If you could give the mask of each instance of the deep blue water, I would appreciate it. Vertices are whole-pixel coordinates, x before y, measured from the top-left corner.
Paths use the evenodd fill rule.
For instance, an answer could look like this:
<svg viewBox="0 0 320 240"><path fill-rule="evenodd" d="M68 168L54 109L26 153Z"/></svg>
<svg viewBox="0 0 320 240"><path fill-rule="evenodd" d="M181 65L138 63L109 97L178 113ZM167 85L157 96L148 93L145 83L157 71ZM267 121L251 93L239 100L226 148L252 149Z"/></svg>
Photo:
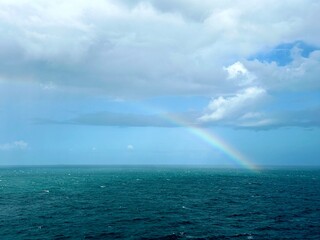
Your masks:
<svg viewBox="0 0 320 240"><path fill-rule="evenodd" d="M190 167L113 167L36 167L0 168L0 239L113 239L117 238L130 239L320 239L320 169L267 169L257 173L244 170Z"/></svg>

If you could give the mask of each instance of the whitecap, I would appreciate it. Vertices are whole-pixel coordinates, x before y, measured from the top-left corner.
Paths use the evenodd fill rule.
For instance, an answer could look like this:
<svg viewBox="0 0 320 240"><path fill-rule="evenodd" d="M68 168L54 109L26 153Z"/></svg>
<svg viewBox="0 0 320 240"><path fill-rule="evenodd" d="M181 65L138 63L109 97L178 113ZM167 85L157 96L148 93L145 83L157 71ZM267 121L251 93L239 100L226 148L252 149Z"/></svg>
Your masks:
<svg viewBox="0 0 320 240"><path fill-rule="evenodd" d="M49 193L51 191L47 190L42 190L46 193Z"/></svg>

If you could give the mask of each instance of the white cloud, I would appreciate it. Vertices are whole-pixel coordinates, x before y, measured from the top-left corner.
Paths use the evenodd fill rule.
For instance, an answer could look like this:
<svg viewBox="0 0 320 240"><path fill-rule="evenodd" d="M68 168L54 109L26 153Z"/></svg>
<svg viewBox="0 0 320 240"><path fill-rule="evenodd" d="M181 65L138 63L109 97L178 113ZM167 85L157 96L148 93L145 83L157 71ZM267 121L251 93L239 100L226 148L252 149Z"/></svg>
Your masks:
<svg viewBox="0 0 320 240"><path fill-rule="evenodd" d="M238 78L236 77L240 76L249 74L248 73L248 70L244 67L242 63L238 62L235 63L229 66L224 68L228 73L228 79Z"/></svg>
<svg viewBox="0 0 320 240"><path fill-rule="evenodd" d="M276 118L271 116L268 116L268 114L260 112L248 112L235 121L233 123L234 126L244 127L251 128L268 127L273 126L280 123L279 119Z"/></svg>
<svg viewBox="0 0 320 240"><path fill-rule="evenodd" d="M268 96L277 97L290 91L320 91L320 51L314 51L307 57L303 57L295 47L292 51L293 62L281 67L275 63L248 59L280 44L300 41L316 46L320 46L320 30L317 25L320 2L316 0L286 0L282 1L270 0L227 0L223 1L209 0L198 1L194 0L90 0L48 1L34 0L2 0L0 5L0 79L2 83L15 82L32 82L50 94L56 91L73 90L69 92L98 93L109 99L130 101L130 97L176 96L181 95L214 97L208 106L206 113L199 118L202 124L211 123L249 126L275 124L277 117L266 112L263 105ZM94 115L81 117L78 122L112 125L153 126L168 126L156 117L131 116L131 120L122 120L123 116L115 114ZM1 144L0 149L13 149L12 144Z"/></svg>
<svg viewBox="0 0 320 240"><path fill-rule="evenodd" d="M48 82L48 83L41 84L42 89L45 90L52 90L56 89L56 87L52 82Z"/></svg>
<svg viewBox="0 0 320 240"><path fill-rule="evenodd" d="M227 67L222 68L226 71L227 71L228 75L227 79L237 81L236 84L240 85L238 86L248 85L254 81L255 77L251 72L250 73L247 69L241 62L238 61L233 64Z"/></svg>
<svg viewBox="0 0 320 240"><path fill-rule="evenodd" d="M259 77L243 60L255 53L281 43L299 40L320 45L319 30L315 24L320 7L320 2L311 0L279 1L272 0L224 1L197 1L193 0L179 1L132 1L96 0L88 1L80 0L60 1L12 1L0 2L0 50L0 59L3 64L0 68L0 76L11 81L15 79L40 82L47 86L52 86L95 91L114 97L168 95L215 95L222 92L232 93L240 88L251 84L253 75ZM233 68L237 68L235 81L225 81L228 74L222 68L239 61ZM246 75L245 68L251 75Z"/></svg>
<svg viewBox="0 0 320 240"><path fill-rule="evenodd" d="M0 144L0 150L4 151L17 150L24 150L28 148L28 143L24 141L20 140L19 141L15 141L11 143L8 143Z"/></svg>
<svg viewBox="0 0 320 240"><path fill-rule="evenodd" d="M278 66L275 62L267 63L269 62L251 61L247 61L246 64L247 68L256 75L255 83L261 86L266 89L274 91L295 91L316 90L320 90L320 51L316 51L312 52L308 58L302 57L300 53L299 54L295 48L292 53L293 60L291 63L284 66Z"/></svg>
<svg viewBox="0 0 320 240"><path fill-rule="evenodd" d="M127 150L130 151L134 150L134 146L130 144L128 145L127 146Z"/></svg>
<svg viewBox="0 0 320 240"><path fill-rule="evenodd" d="M257 116L258 113L255 112L261 104L265 101L267 97L267 93L264 89L256 87L251 87L237 93L236 95L228 97L223 97L221 96L212 100L209 104L207 108L207 113L200 117L199 120L202 122L215 122L225 120L233 120L241 118L245 118L251 116Z"/></svg>

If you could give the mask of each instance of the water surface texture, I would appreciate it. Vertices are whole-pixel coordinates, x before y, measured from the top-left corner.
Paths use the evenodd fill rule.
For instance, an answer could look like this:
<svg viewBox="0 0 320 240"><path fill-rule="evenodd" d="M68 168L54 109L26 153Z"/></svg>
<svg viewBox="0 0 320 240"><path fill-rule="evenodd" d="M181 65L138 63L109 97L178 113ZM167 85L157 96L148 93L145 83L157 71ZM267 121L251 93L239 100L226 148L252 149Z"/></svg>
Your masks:
<svg viewBox="0 0 320 240"><path fill-rule="evenodd" d="M320 239L320 169L271 169L254 172L244 170L191 167L114 167L36 167L0 168L0 239L114 239L119 238L132 239Z"/></svg>

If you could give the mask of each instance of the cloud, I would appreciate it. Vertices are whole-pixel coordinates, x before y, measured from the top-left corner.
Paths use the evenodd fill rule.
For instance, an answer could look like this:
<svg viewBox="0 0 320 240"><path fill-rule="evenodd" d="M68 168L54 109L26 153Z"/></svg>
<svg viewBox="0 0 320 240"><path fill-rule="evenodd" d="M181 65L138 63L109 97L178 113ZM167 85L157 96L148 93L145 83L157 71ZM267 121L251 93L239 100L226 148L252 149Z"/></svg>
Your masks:
<svg viewBox="0 0 320 240"><path fill-rule="evenodd" d="M242 119L233 125L234 127L238 128L242 128L258 130L268 130L277 128L290 127L300 127L309 129L310 128L320 127L320 107L316 108L301 110L281 111L267 112L261 113L256 116L249 117L249 119Z"/></svg>
<svg viewBox="0 0 320 240"><path fill-rule="evenodd" d="M134 150L134 146L130 144L128 145L127 146L127 150L130 151Z"/></svg>
<svg viewBox="0 0 320 240"><path fill-rule="evenodd" d="M38 119L35 120L35 123L40 124L60 124L81 125L104 126L127 127L179 127L181 126L170 119L182 118L185 122L190 125L196 125L195 116L197 113L193 112L189 112L176 114L169 113L157 114L148 114L121 113L109 112L98 112L96 113L83 114L71 119L65 120Z"/></svg>
<svg viewBox="0 0 320 240"><path fill-rule="evenodd" d="M222 68L226 71L227 71L228 75L227 79L237 81L236 84L240 85L238 86L249 85L255 78L255 76L250 72L247 69L241 62L238 61L233 64L227 67Z"/></svg>
<svg viewBox="0 0 320 240"><path fill-rule="evenodd" d="M319 31L316 25L320 5L318 1L253 1L198 1L192 0L180 1L134 1L94 0L90 1L78 0L65 1L57 0L55 1L0 1L0 50L0 62L0 77L9 81L31 81L40 83L46 88L63 88L123 98L130 97L144 97L160 95L197 95L216 96L221 93L233 93L240 90L245 85L250 85L252 81L226 81L228 74L222 67L238 62L259 79L262 73L275 67L258 62L244 62L247 58L261 51L284 42L293 42L299 40L320 46ZM314 78L315 71L308 68L305 73ZM313 58L314 68L318 67L318 60ZM237 71L237 79L245 73ZM304 79L304 75L297 76L297 80ZM263 80L264 85L268 82Z"/></svg>
<svg viewBox="0 0 320 240"><path fill-rule="evenodd" d="M316 50L319 50L319 47L314 46L301 41L294 41L296 42L292 42L282 43L274 47L267 49L265 49L265 51L260 52L249 58L250 59L256 59L262 62L275 62L280 66L284 66L292 62L294 57L298 55L295 53L299 53L302 57L307 58L308 58L310 54L311 53Z"/></svg>
<svg viewBox="0 0 320 240"><path fill-rule="evenodd" d="M152 0L110 0L30 1L6 0L0 2L0 62L0 78L2 83L19 84L24 89L31 82L40 88L24 96L36 96L41 91L53 98L58 91L66 95L70 93L70 100L78 93L99 95L111 99L127 100L131 98L151 98L157 96L186 96L213 97L206 109L198 109L193 113L183 113L180 117L192 125L210 126L225 125L235 127L297 126L318 125L314 117L317 113L318 105L312 104L301 109L285 109L281 111L274 109L288 93L315 92L320 90L320 47L319 29L316 24L320 7L320 2L313 0L277 1L273 0L223 1L204 0L200 2L195 0L160 1ZM96 112L62 120L38 119L37 123L86 125L148 127L172 127L177 126L168 120L168 116L107 112ZM285 48L285 61L281 62L281 47ZM298 114L304 114L308 117L304 119Z"/></svg>
<svg viewBox="0 0 320 240"><path fill-rule="evenodd" d="M320 74L320 50L312 51L308 57L303 57L301 54L301 49L293 48L291 51L292 58L292 62L288 64L283 66L279 66L276 62L264 62L256 60L250 61L246 61L245 65L248 70L249 71L254 73L256 77L254 80L254 84L256 84L268 90L269 91L288 92L292 91L296 92L303 91L311 91L320 90L320 82L319 78Z"/></svg>
<svg viewBox="0 0 320 240"><path fill-rule="evenodd" d="M142 114L102 112L79 115L78 117L67 120L62 120L38 119L35 123L42 124L58 124L77 125L115 127L162 127L166 128L179 127L200 127L207 128L221 126L225 126L235 128L243 128L257 130L264 130L285 127L301 127L305 128L320 127L320 106L306 109L280 110L267 110L260 107L271 97L262 89L257 89L251 88L243 91L234 96L222 97L212 100L206 110L206 113L198 112L174 114L150 115ZM97 150L93 146L92 151Z"/></svg>
<svg viewBox="0 0 320 240"><path fill-rule="evenodd" d="M165 120L159 116L153 115L122 113L98 112L100 113L85 114L75 118L68 121L68 123L72 124L87 125L96 125L109 126L113 126L128 127L126 126L135 127L147 126L158 127L169 126L170 124Z"/></svg>
<svg viewBox="0 0 320 240"><path fill-rule="evenodd" d="M0 144L0 150L3 151L20 150L24 150L28 148L28 143L24 141L20 140L16 141L15 141L11 143L8 143Z"/></svg>
<svg viewBox="0 0 320 240"><path fill-rule="evenodd" d="M56 88L52 82L47 82L49 83L41 84L42 89L45 90L49 90L47 91L51 90L54 90Z"/></svg>
<svg viewBox="0 0 320 240"><path fill-rule="evenodd" d="M265 90L261 88L255 87L249 87L233 96L227 97L219 97L212 100L209 104L207 108L207 113L200 117L198 121L205 122L211 122L236 120L242 118L242 119L255 118L261 114L255 112L258 108L267 98L267 94Z"/></svg>

